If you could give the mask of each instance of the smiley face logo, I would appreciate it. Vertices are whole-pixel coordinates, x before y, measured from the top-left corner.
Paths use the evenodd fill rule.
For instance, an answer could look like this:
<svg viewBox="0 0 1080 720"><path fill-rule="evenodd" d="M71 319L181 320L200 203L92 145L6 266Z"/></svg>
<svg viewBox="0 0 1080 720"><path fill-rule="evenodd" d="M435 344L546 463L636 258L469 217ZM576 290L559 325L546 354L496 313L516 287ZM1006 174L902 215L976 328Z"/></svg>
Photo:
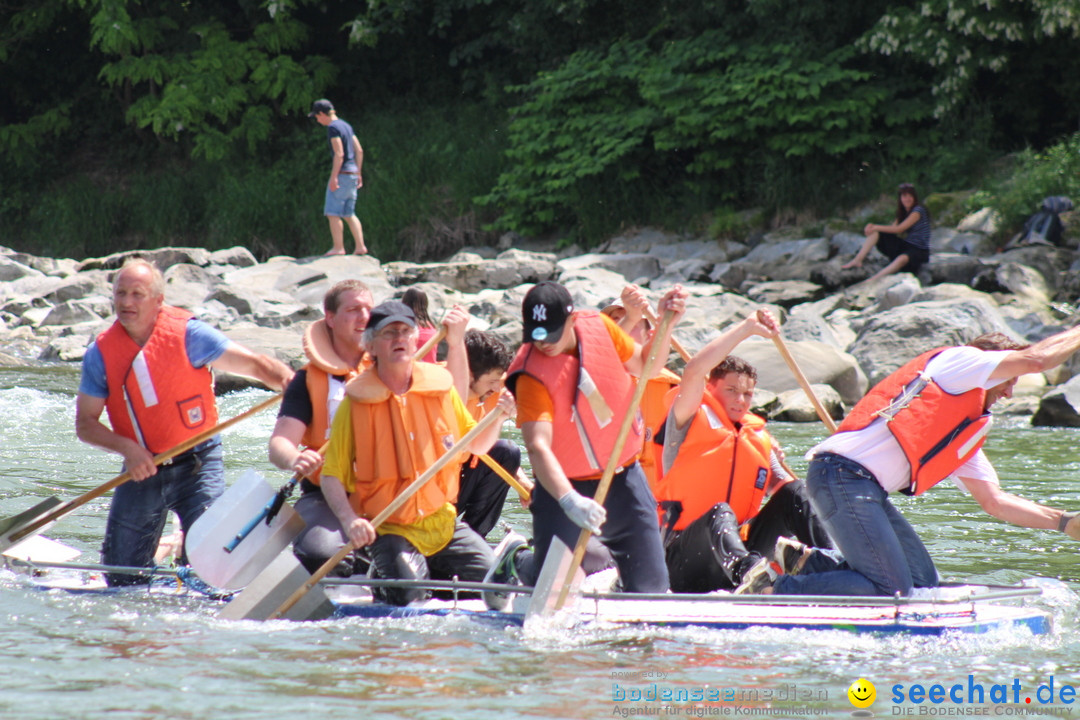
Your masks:
<svg viewBox="0 0 1080 720"><path fill-rule="evenodd" d="M874 685L866 679L860 678L853 683L848 689L847 693L850 701L855 708L867 708L876 700L876 689Z"/></svg>

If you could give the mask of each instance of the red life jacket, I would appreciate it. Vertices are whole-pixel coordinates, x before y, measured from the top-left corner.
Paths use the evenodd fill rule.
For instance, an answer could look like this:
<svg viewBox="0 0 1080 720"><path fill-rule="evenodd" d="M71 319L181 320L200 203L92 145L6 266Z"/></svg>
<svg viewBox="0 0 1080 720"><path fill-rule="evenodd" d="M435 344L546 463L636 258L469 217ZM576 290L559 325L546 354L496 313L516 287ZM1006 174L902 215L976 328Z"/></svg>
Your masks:
<svg viewBox="0 0 1080 720"><path fill-rule="evenodd" d="M838 428L838 432L862 430L879 417L886 417L889 428L911 465L911 485L901 492L911 495L920 494L947 477L971 458L982 446L990 426L990 415L985 409L985 390L978 388L955 395L946 392L923 372L930 360L947 348L940 348L920 355L879 383L859 402Z"/></svg>
<svg viewBox="0 0 1080 720"><path fill-rule="evenodd" d="M720 502L729 503L740 525L758 514L763 499L771 465L771 437L765 428L765 420L748 412L737 429L720 403L706 390L673 464L660 480L657 495L658 503L677 500L683 508L673 529L681 531ZM677 388L668 394L668 408L674 401ZM661 511L661 524L665 520Z"/></svg>
<svg viewBox="0 0 1080 720"><path fill-rule="evenodd" d="M213 393L212 375L209 367L196 368L191 365L186 350L186 327L192 313L170 306L162 306L149 339L141 348L118 322L97 337L96 344L103 357L109 393L106 399L106 409L114 432L135 441L155 454L159 454L216 425L218 416Z"/></svg>
<svg viewBox="0 0 1080 720"><path fill-rule="evenodd" d="M535 350L532 342L522 345L508 371L506 386L515 392L517 376L524 373L542 383L550 394L554 410L552 448L566 476L571 479L594 477L603 471L612 453L622 419L627 414L634 391L634 381L620 359L606 326L598 313L593 311L574 312L578 357L564 353L551 357ZM643 422L639 411L617 461L620 467L631 463L642 450Z"/></svg>

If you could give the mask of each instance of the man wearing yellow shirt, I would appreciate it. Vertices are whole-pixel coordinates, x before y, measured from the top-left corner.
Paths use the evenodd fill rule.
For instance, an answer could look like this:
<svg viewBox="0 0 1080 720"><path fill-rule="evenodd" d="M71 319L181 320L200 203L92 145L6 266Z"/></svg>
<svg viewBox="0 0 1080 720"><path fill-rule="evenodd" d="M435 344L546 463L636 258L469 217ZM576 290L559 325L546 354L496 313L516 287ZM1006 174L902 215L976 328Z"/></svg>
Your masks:
<svg viewBox="0 0 1080 720"><path fill-rule="evenodd" d="M414 362L418 333L412 309L397 301L388 301L372 309L363 341L375 364L346 385L346 396L334 418L322 476L322 489L325 498L355 547L369 546L373 577L408 579L443 579L482 580L493 559L491 549L477 533L457 519L454 504L458 494L460 468L465 455L445 466L376 530L369 521L476 424L454 388L452 374L438 365ZM423 598L429 593L420 589L381 588L376 591L379 599L399 606ZM484 455L499 437L500 427L496 422L474 440L466 450ZM500 402L504 410L512 412L513 400L508 395Z"/></svg>

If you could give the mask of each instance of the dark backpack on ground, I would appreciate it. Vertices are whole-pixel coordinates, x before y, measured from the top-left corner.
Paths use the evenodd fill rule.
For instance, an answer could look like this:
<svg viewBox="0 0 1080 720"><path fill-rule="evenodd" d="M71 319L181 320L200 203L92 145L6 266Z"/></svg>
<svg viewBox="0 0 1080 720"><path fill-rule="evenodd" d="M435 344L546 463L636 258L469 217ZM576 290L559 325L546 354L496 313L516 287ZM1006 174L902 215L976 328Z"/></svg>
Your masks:
<svg viewBox="0 0 1080 720"><path fill-rule="evenodd" d="M1052 196L1044 199L1041 208L1026 221L1018 239L1015 245L1027 245L1036 244L1060 246L1062 244L1063 226L1058 213L1071 210L1073 205L1070 199L1064 196Z"/></svg>

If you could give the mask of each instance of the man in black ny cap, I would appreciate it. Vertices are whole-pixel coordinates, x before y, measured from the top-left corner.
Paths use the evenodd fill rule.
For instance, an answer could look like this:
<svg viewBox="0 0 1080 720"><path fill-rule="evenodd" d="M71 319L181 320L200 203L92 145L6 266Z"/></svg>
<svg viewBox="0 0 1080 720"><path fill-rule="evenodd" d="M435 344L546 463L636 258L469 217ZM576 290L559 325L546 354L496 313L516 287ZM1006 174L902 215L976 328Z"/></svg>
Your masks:
<svg viewBox="0 0 1080 720"><path fill-rule="evenodd" d="M334 416L321 481L324 497L355 547L370 546L373 576L388 578L482 580L493 561L492 551L482 537L457 518L454 502L458 494L461 464L466 454L448 464L375 531L369 522L476 424L456 391L451 373L439 365L415 361L418 334L413 310L399 301L387 301L372 309L362 341L375 363L346 385L346 396ZM381 588L375 592L383 600L400 606L427 596L423 589ZM498 438L501 424L494 423L468 446L468 452L485 455ZM498 406L506 412L513 413L513 400L507 393Z"/></svg>
<svg viewBox="0 0 1080 720"><path fill-rule="evenodd" d="M332 165L324 202L324 215L328 218L333 245L327 255L344 255L344 225L347 223L356 242L355 254L367 254L361 224L355 214L355 206L359 188L363 185L362 176L363 150L350 125L338 117L331 102L325 99L315 100L308 116L327 128L327 136L331 153Z"/></svg>
<svg viewBox="0 0 1080 720"><path fill-rule="evenodd" d="M656 503L637 460L642 448L644 427L639 416L618 456L618 468L603 506L593 500L607 462L616 449L614 443L648 353L609 318L595 311L576 311L567 288L555 282L541 282L528 291L523 304L524 342L511 366L506 383L517 399L518 420L537 481L532 502L536 561L516 570L524 581L533 584L554 535L573 548L582 527L598 535L616 560L623 589L633 592L664 592L669 588L668 575L658 529ZM660 312L673 311L676 322L685 310L687 292L677 285L661 299ZM659 343L658 357L668 357L671 322L668 334L647 341Z"/></svg>

